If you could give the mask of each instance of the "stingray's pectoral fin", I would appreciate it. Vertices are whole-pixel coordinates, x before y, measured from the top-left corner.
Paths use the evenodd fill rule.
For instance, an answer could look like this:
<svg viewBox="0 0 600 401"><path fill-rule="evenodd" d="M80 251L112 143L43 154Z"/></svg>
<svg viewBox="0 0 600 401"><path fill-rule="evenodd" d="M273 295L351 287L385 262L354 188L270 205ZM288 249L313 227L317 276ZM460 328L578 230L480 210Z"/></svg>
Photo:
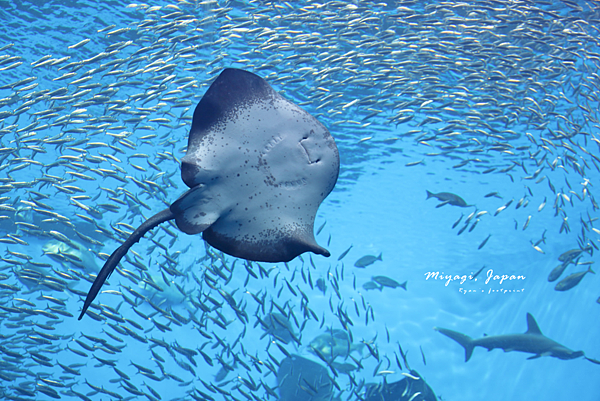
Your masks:
<svg viewBox="0 0 600 401"><path fill-rule="evenodd" d="M120 261L131 247L141 239L145 233L163 222L174 219L177 216L169 209L165 209L147 220L137 228L123 244L115 250L107 260L97 276L88 293L81 313L77 320L81 320L87 310L98 294L104 283L112 273Z"/></svg>
<svg viewBox="0 0 600 401"><path fill-rule="evenodd" d="M180 196L170 207L179 229L187 234L191 235L200 233L204 231L214 223L220 216L221 212L218 200L210 194L207 186L200 184L193 187Z"/></svg>
<svg viewBox="0 0 600 401"><path fill-rule="evenodd" d="M320 246L315 242L314 244L309 244L310 248L309 251L310 251L318 255L321 255L326 257L330 257L331 256L330 252L326 249Z"/></svg>

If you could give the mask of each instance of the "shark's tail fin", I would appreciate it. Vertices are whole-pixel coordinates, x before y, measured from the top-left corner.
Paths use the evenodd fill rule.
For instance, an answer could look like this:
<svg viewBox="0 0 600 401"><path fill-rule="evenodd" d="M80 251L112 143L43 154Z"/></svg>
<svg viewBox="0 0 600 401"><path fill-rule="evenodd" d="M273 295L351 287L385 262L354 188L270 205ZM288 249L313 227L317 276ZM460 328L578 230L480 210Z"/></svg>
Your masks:
<svg viewBox="0 0 600 401"><path fill-rule="evenodd" d="M468 336L461 333L446 329L442 328L437 328L436 326L435 330L450 338L454 340L464 347L465 351L465 363L469 360L472 354L474 347L472 338Z"/></svg>

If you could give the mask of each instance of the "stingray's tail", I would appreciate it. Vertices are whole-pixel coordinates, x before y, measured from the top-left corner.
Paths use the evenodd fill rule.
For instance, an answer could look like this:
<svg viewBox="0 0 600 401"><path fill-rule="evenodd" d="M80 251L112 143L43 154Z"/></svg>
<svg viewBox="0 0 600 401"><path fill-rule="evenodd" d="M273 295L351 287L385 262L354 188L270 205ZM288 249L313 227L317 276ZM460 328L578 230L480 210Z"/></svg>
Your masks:
<svg viewBox="0 0 600 401"><path fill-rule="evenodd" d="M465 363L469 360L472 354L474 347L472 338L468 336L461 333L446 329L440 328L435 327L434 330L438 331L444 335L454 340L464 347L465 351Z"/></svg>
<svg viewBox="0 0 600 401"><path fill-rule="evenodd" d="M81 320L89 307L96 297L105 281L108 279L120 261L125 255L129 249L143 237L145 233L164 222L175 218L175 215L168 207L147 220L138 227L121 246L116 249L106 261L91 287L86 298L82 311L77 320Z"/></svg>

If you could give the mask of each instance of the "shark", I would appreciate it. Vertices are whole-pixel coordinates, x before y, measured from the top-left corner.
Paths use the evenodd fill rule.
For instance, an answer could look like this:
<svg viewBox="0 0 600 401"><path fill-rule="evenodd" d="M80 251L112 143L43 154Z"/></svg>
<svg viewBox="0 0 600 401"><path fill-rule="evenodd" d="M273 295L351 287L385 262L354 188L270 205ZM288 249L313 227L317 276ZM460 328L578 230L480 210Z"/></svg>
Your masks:
<svg viewBox="0 0 600 401"><path fill-rule="evenodd" d="M502 349L506 352L513 351L518 351L533 354L529 359L535 359L544 356L549 356L565 360L575 359L584 356L584 351L574 351L543 335L534 317L529 313L527 313L527 331L522 334L511 334L492 336L485 336L481 338L474 339L464 334L447 329L434 327L435 330L459 343L465 350L465 362L469 361L472 355L474 348L478 346L488 349L490 351L497 348ZM587 360L598 363L598 361L590 359L586 357Z"/></svg>

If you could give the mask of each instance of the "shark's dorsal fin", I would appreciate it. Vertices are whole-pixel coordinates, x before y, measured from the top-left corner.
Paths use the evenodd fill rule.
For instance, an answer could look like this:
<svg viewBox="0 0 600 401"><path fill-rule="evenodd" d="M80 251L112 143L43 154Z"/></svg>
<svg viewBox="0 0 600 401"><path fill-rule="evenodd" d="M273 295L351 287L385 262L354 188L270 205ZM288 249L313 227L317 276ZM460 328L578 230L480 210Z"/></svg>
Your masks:
<svg viewBox="0 0 600 401"><path fill-rule="evenodd" d="M538 325L533 316L529 313L527 313L527 324L528 328L525 334L533 334L542 335L542 333Z"/></svg>

